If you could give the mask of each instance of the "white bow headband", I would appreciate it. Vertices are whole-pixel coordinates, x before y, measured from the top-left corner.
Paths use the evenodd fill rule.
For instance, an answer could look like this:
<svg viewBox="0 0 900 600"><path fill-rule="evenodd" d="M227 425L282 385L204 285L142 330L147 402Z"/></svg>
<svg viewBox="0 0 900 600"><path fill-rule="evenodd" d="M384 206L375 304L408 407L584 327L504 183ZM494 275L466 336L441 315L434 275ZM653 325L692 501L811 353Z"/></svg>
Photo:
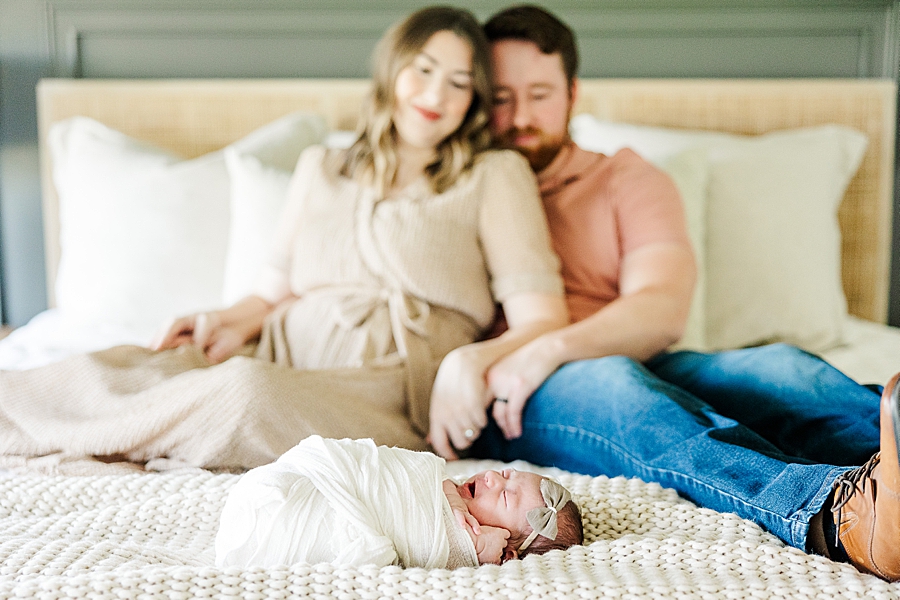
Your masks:
<svg viewBox="0 0 900 600"><path fill-rule="evenodd" d="M540 490L546 506L530 509L526 515L527 521L533 530L517 550L521 553L540 535L555 541L558 532L558 512L572 499L569 491L554 481L545 478L541 481Z"/></svg>

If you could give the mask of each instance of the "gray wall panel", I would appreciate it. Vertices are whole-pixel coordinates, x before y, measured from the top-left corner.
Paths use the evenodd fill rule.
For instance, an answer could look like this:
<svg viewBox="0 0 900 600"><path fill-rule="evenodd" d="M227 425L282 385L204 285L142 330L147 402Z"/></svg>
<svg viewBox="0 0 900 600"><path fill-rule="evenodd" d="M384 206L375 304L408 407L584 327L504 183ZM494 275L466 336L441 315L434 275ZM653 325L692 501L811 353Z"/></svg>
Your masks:
<svg viewBox="0 0 900 600"><path fill-rule="evenodd" d="M407 11L393 8L396 3L373 3L387 6L382 11L348 8L354 3L336 3L332 10L285 11L281 5L263 4L253 12L228 10L210 11L187 10L157 3L159 8L148 12L145 2L119 2L115 8L94 0L52 2L54 58L59 74L93 77L224 76L276 76L366 73L368 53L385 28ZM728 7L728 3L698 2L693 7L624 9L616 3L596 2L597 7L586 11L579 2L554 2L558 14L573 25L584 53L582 76L676 76L744 77L893 76L892 44L887 43L886 9L850 10L844 6L816 9L788 4L778 10ZM484 19L506 3L488 0L475 11Z"/></svg>
<svg viewBox="0 0 900 600"><path fill-rule="evenodd" d="M37 135L34 86L41 77L51 72L50 32L45 3L33 0L0 0L0 294L3 322L21 324L46 304L46 295L43 268L44 257L39 171L36 139Z"/></svg>
<svg viewBox="0 0 900 600"><path fill-rule="evenodd" d="M321 36L300 39L270 35L264 37L241 35L230 36L199 34L187 39L164 35L150 36L142 35L125 37L114 35L92 35L80 40L80 74L84 77L159 77L162 72L168 77L292 77L301 74L305 77L364 77L368 75L369 56L377 38L344 38ZM335 47L341 47L341 60L326 60L333 56ZM177 56L172 51L173 46L179 49Z"/></svg>
<svg viewBox="0 0 900 600"><path fill-rule="evenodd" d="M749 35L745 32L735 32L713 35L673 36L663 32L649 37L610 36L585 40L580 45L584 61L594 65L595 77L737 77L779 77L865 77L869 71L869 57L862 50L867 44L858 36L835 33L828 35L807 36L800 33L772 35L761 34Z"/></svg>

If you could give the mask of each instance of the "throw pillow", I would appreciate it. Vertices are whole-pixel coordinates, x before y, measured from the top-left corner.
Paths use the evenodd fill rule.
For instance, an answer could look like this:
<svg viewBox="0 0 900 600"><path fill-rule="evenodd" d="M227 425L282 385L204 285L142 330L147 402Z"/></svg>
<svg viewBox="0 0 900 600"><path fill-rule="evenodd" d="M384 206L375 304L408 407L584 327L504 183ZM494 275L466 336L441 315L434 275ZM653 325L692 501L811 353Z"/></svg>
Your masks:
<svg viewBox="0 0 900 600"><path fill-rule="evenodd" d="M846 127L830 125L749 136L697 131L682 131L601 121L589 115L579 115L572 120L572 136L580 146L607 154L627 145L650 161L659 162L689 148L706 149L710 165L706 233L706 346L711 349L725 349L776 341L793 343L816 352L842 343L846 302L840 280L840 235L837 219L838 205L865 152L866 136Z"/></svg>

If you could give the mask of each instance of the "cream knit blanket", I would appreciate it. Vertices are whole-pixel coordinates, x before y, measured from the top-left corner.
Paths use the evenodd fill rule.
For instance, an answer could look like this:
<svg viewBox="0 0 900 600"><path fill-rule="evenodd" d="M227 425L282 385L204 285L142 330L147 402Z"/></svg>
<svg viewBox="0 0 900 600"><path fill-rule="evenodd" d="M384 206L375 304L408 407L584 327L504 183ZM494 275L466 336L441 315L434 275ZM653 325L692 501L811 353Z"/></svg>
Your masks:
<svg viewBox="0 0 900 600"><path fill-rule="evenodd" d="M597 478L540 470L555 477L572 492L584 513L586 546L495 566L449 570L403 569L397 566L353 568L328 565L241 569L213 567L213 544L224 499L238 477L198 471L94 477L51 477L28 475L0 479L0 597L57 599L87 597L100 599L177 598L341 598L528 599L532 598L585 599L738 599L742 598L887 600L900 598L900 587L857 572L854 568L784 546L779 540L736 516L701 509L678 498L673 491L636 480ZM447 465L451 475L459 478L495 465L487 462L464 461Z"/></svg>
<svg viewBox="0 0 900 600"><path fill-rule="evenodd" d="M371 440L335 440L311 435L272 463L249 471L231 488L223 510L215 544L216 566L272 566L324 562L352 566L398 564L405 567L446 568L451 556L451 535L445 520L451 509L442 489L445 460L433 454L375 445ZM478 566L474 545L465 535L468 559L466 566Z"/></svg>

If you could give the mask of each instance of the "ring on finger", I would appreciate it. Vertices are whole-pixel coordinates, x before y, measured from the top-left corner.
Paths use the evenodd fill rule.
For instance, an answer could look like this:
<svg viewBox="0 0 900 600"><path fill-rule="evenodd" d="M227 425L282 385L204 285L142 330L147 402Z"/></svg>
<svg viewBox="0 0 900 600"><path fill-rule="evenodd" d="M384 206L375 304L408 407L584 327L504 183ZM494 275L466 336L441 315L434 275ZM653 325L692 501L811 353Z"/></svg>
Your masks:
<svg viewBox="0 0 900 600"><path fill-rule="evenodd" d="M506 404L508 403L508 399L504 397L499 397L495 398L495 400L496 403Z"/></svg>
<svg viewBox="0 0 900 600"><path fill-rule="evenodd" d="M470 428L468 428L464 430L463 434L465 438L470 439L474 437L475 433L474 429Z"/></svg>

